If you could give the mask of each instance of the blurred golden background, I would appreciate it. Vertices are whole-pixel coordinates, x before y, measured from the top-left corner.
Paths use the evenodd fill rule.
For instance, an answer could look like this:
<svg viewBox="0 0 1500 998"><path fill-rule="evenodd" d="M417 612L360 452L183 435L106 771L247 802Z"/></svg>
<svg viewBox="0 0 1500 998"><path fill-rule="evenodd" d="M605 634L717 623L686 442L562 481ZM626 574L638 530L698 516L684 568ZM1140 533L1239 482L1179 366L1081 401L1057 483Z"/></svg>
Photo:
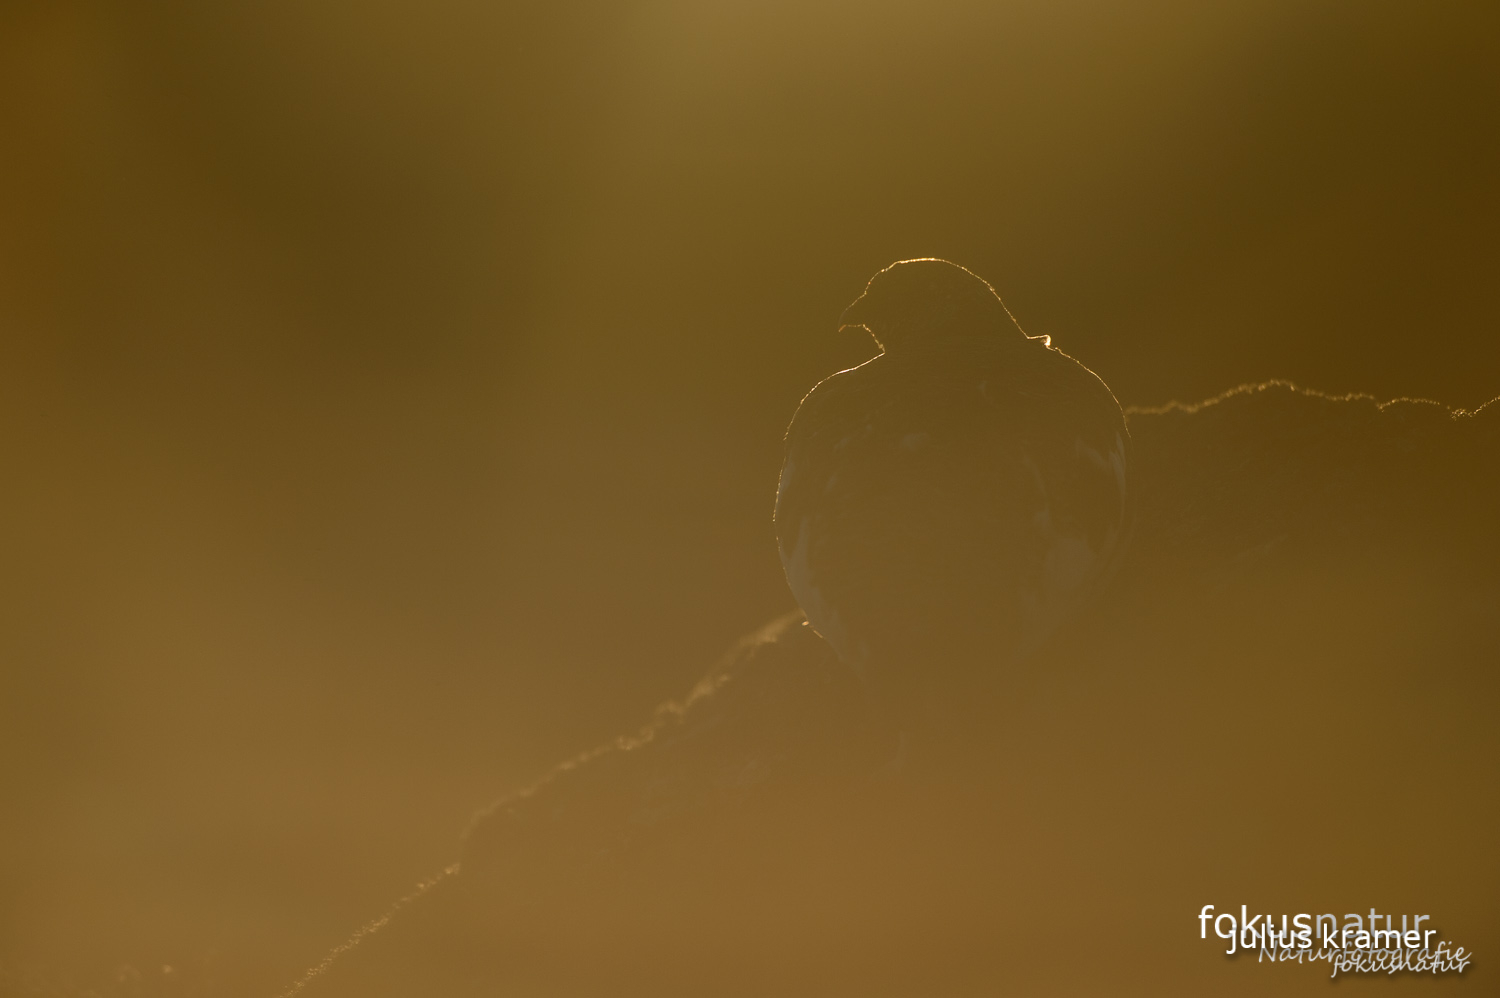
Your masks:
<svg viewBox="0 0 1500 998"><path fill-rule="evenodd" d="M1499 393L1500 13L1492 3L774 3L41 2L12 0L0 12L0 764L0 966L86 987L128 965L209 963L223 995L269 994L454 853L456 832L475 808L683 691L733 639L789 607L769 519L786 421L813 382L874 352L835 320L875 270L897 258L940 254L991 280L1019 320L1098 371L1125 405L1197 399L1264 377L1472 407Z"/></svg>

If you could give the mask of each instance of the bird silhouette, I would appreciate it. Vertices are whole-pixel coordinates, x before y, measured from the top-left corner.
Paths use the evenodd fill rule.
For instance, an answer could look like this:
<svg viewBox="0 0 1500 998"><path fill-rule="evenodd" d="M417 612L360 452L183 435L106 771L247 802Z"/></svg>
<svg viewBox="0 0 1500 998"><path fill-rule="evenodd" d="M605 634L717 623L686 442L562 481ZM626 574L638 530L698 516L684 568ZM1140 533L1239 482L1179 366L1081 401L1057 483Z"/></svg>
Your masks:
<svg viewBox="0 0 1500 998"><path fill-rule="evenodd" d="M845 661L890 695L913 693L913 661L936 674L944 662L1012 663L1034 649L1096 591L1118 560L1128 531L1128 431L1119 405L1104 381L1042 337L1026 336L989 284L961 266L937 258L897 261L875 275L842 317L841 327L864 326L883 351L870 361L827 378L806 395L789 426L774 516L787 582L809 621Z"/></svg>

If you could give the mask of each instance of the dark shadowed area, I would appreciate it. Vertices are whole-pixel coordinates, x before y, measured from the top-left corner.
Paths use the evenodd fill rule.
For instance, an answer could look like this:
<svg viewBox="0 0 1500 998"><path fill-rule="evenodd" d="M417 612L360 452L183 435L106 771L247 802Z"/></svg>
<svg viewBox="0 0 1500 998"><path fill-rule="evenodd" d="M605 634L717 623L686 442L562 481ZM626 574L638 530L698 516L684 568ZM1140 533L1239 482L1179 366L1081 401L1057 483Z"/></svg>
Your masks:
<svg viewBox="0 0 1500 998"><path fill-rule="evenodd" d="M679 696L739 637L791 608L770 518L787 421L813 383L874 353L868 338L836 321L873 272L898 258L938 254L989 279L1020 322L1093 368L1126 406L1202 400L1242 383L1282 377L1326 392L1425 397L1472 410L1500 392L1500 14L1492 3L799 3L115 2L12 2L0 9L0 981L19 994L118 990L181 977L207 996L270 996L454 854L471 813ZM1425 804L1474 853L1484 787L1454 787ZM1392 849L1403 885L1442 874L1442 857ZM1205 900L1251 886L1195 854ZM1080 864L1072 888L1086 901L1106 856ZM1022 782L1044 784L1050 757L1040 752ZM1028 829L1048 857L1071 840ZM1380 904L1348 873L1349 904ZM1494 897L1493 868L1466 896Z"/></svg>

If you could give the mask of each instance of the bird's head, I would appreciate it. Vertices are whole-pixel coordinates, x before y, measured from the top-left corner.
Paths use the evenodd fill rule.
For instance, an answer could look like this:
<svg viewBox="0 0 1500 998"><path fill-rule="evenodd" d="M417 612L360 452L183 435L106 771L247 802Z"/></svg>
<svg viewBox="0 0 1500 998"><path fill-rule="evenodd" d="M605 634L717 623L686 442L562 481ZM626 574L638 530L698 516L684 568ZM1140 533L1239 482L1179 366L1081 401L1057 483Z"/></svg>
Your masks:
<svg viewBox="0 0 1500 998"><path fill-rule="evenodd" d="M903 353L961 338L990 337L1024 342L1026 338L991 286L985 281L959 265L935 257L898 261L880 271L869 281L863 294L846 308L839 327L863 326L886 353Z"/></svg>

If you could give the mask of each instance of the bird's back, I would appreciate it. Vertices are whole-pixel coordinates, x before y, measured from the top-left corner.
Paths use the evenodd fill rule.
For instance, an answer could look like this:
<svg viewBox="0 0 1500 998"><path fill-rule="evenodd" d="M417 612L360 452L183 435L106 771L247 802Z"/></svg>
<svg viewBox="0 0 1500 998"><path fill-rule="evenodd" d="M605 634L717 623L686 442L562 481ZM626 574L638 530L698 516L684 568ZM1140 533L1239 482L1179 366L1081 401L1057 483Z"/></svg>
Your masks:
<svg viewBox="0 0 1500 998"><path fill-rule="evenodd" d="M1035 339L1014 345L975 338L925 356L881 357L823 381L804 401L790 427L775 519L790 586L812 622L845 659L858 663L903 653L908 644L932 648L935 637L954 652L1003 662L1040 641L1104 573L1119 549L1125 526L1125 427L1117 405L1105 385L1079 364Z"/></svg>

